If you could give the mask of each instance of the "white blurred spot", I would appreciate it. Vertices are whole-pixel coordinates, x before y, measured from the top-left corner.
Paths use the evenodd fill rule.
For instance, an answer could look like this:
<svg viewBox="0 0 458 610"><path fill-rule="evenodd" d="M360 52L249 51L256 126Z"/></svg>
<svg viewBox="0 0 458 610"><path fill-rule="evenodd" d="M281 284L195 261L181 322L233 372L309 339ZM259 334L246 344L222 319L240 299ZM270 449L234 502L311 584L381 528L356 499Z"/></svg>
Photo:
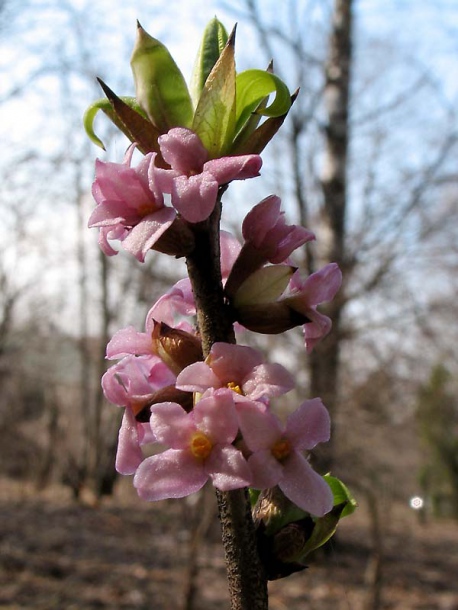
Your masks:
<svg viewBox="0 0 458 610"><path fill-rule="evenodd" d="M410 499L410 507L415 510L418 510L424 507L424 499L418 496L415 496Z"/></svg>

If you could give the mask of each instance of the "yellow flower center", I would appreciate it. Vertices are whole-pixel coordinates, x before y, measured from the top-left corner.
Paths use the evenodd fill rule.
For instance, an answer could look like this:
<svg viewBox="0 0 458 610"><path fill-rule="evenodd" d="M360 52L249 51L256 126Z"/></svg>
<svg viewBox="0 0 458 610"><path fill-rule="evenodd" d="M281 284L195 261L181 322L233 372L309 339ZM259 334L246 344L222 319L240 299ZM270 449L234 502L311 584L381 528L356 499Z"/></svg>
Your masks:
<svg viewBox="0 0 458 610"><path fill-rule="evenodd" d="M227 387L233 391L240 395L244 395L243 391L239 385L235 382L229 382L228 384L227 382Z"/></svg>
<svg viewBox="0 0 458 610"><path fill-rule="evenodd" d="M210 439L206 435L201 432L197 432L192 435L191 440L190 446L191 452L194 457L204 460L210 455L213 445Z"/></svg>
<svg viewBox="0 0 458 610"><path fill-rule="evenodd" d="M275 443L271 448L271 452L274 458L281 462L285 460L290 454L292 449L291 444L287 439L282 438Z"/></svg>

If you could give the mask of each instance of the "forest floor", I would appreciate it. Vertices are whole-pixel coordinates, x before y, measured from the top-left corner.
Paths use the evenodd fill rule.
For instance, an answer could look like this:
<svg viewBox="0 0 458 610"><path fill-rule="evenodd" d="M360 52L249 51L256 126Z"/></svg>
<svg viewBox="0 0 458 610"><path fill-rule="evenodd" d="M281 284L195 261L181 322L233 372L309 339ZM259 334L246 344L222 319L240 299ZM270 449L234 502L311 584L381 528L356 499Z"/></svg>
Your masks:
<svg viewBox="0 0 458 610"><path fill-rule="evenodd" d="M190 532L195 507L183 501L170 501L153 504L145 504L125 490L97 506L72 501L66 488L54 488L38 493L26 485L0 479L0 608L48 610L182 610L186 587ZM384 519L381 603L378 610L458 610L458 523L449 521L420 523L417 515L407 507L391 507ZM327 554L321 553L310 559L309 569L269 584L270 609L275 610L367 610L369 597L367 575L370 571L370 529L364 505L356 513L342 521L336 543ZM225 610L228 606L224 561L217 537L217 524L212 524L196 555L198 570L193 610Z"/></svg>

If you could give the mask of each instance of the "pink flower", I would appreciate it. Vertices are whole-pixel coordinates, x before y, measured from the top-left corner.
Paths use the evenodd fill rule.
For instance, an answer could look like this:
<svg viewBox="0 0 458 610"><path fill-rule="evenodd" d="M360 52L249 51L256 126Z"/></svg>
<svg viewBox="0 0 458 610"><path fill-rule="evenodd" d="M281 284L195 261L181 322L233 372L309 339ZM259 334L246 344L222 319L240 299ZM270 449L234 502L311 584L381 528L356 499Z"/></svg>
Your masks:
<svg viewBox="0 0 458 610"><path fill-rule="evenodd" d="M139 357L128 356L107 370L102 379L102 388L107 399L114 404L125 407L123 418L119 432L116 459L116 470L122 474L133 474L142 461L143 457L141 446L154 440L149 424L136 421L135 414L147 404L158 389L174 383L175 377L157 357Z"/></svg>
<svg viewBox="0 0 458 610"><path fill-rule="evenodd" d="M304 335L307 352L311 351L318 341L328 334L332 326L332 322L329 317L317 311L317 305L331 301L339 289L342 282L342 273L336 263L331 263L304 279L296 272L291 279L287 293L281 297L280 302L297 312L307 317L311 321L303 326Z"/></svg>
<svg viewBox="0 0 458 610"><path fill-rule="evenodd" d="M268 262L276 264L285 262L293 251L305 243L316 238L314 234L305 228L295 225L286 225L284 214L280 209L281 201L279 197L271 195L260 202L248 213L243 222L242 233L245 241L231 272L225 287L225 292L230 298L234 298L238 289L246 280L250 281L252 274Z"/></svg>
<svg viewBox="0 0 458 610"><path fill-rule="evenodd" d="M177 317L186 316L192 316L196 314L196 309L190 281L189 278L183 278L176 283L173 287L160 297L150 310L147 316L147 320L146 325L148 330L154 320L164 322L171 326L177 327ZM187 328L183 328L183 330L189 330L189 324Z"/></svg>
<svg viewBox="0 0 458 610"><path fill-rule="evenodd" d="M297 326L303 325L306 349L310 353L318 341L328 334L332 326L331 318L317 311L317 306L333 299L342 282L342 274L337 264L331 263L305 279L301 277L298 271L284 265L273 265L259 269L239 287L232 302L237 320L243 326L252 331L267 334L278 334ZM288 278L290 272L294 273Z"/></svg>
<svg viewBox="0 0 458 610"><path fill-rule="evenodd" d="M92 190L94 198L98 204L89 219L88 227L100 227L99 244L104 253L110 256L117 253L109 244L108 239L120 239L124 249L134 255L142 263L148 251L172 224L176 215L173 209L164 205L163 196L158 183L158 178L154 164L156 153L150 153L144 157L136 168L130 168L134 147L130 147L122 164L96 161L95 179Z"/></svg>
<svg viewBox="0 0 458 610"><path fill-rule="evenodd" d="M271 195L252 208L243 221L242 232L245 242L249 244L261 254L265 260L275 264L284 262L290 256L293 251L307 242L315 239L314 234L306 228L296 225L288 225L285 220L284 213L281 209L281 199L277 196Z"/></svg>
<svg viewBox="0 0 458 610"><path fill-rule="evenodd" d="M331 510L333 505L333 495L330 488L324 479L314 471L303 455L303 450L311 450L320 442L328 441L330 436L330 421L329 414L319 398L306 401L288 418L284 427L270 411L260 409L256 403L248 403L238 412L240 425L245 444L253 454L247 459L252 472L252 487L260 489L270 488L278 485L283 492L294 504L313 515L322 516Z"/></svg>
<svg viewBox="0 0 458 610"><path fill-rule="evenodd" d="M250 472L246 461L241 452L232 445L238 433L238 422L233 401L233 394L228 390L223 390L199 401L195 406L192 412L188 414L176 403L165 403L154 405L151 409L151 427L158 442L165 444L169 449L144 460L137 470L134 479L134 484L141 498L151 501L172 498L184 497L201 489L207 480L211 479L215 487L223 491L244 487L250 484Z"/></svg>
<svg viewBox="0 0 458 610"><path fill-rule="evenodd" d="M136 357L129 354L119 362L109 368L102 378L102 387L107 400L116 405L126 407L133 407L146 403L151 395L155 393L158 389L175 383L175 376L158 356L146 356Z"/></svg>
<svg viewBox="0 0 458 610"><path fill-rule="evenodd" d="M248 155L225 157L208 160L208 153L197 135L189 129L177 127L170 130L167 134L160 136L158 140L163 158L171 166L171 170L160 169L156 170L161 177L161 182L164 186L164 192L170 193L172 198L172 204L185 220L191 223L203 221L210 215L214 208L217 198L219 186L226 184L234 180L241 180L258 176L262 161L259 155Z"/></svg>
<svg viewBox="0 0 458 610"><path fill-rule="evenodd" d="M176 388L187 391L204 393L207 389L228 387L234 391L236 401L253 400L262 400L284 394L294 387L294 379L286 369L278 364L265 364L263 356L259 351L247 346L235 345L220 342L213 344L210 353L204 362L197 362L185 368L177 377Z"/></svg>

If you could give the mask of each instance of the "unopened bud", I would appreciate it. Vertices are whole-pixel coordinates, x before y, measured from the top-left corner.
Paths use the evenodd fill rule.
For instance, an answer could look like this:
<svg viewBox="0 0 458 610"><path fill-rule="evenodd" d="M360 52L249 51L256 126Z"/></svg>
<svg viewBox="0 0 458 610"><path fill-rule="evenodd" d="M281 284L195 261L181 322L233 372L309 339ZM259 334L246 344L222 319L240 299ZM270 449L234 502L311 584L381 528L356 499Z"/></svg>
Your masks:
<svg viewBox="0 0 458 610"><path fill-rule="evenodd" d="M173 372L177 375L187 366L203 359L201 339L193 335L182 330L173 328L162 322L155 322L152 337L154 348L156 353L170 369Z"/></svg>

